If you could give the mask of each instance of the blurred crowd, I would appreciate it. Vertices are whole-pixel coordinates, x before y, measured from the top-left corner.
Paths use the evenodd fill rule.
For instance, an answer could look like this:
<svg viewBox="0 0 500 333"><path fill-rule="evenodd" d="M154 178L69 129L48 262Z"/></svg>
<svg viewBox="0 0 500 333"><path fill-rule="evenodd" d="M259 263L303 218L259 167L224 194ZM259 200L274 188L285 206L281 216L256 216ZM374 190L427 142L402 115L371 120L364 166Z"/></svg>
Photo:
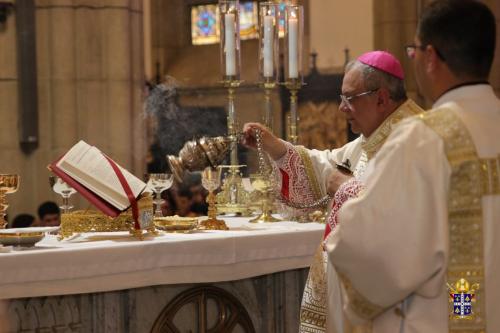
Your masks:
<svg viewBox="0 0 500 333"><path fill-rule="evenodd" d="M206 199L208 192L202 187L201 180L201 175L198 173L191 173L186 176L182 183L175 182L171 188L162 192L162 198L164 201L161 208L164 216L169 216L176 215L184 217L190 217L203 216L207 215L208 209L208 204L206 203Z"/></svg>
<svg viewBox="0 0 500 333"><path fill-rule="evenodd" d="M20 214L15 217L10 225L10 228L19 228L37 226L60 226L60 209L56 203L51 201L48 201L41 204L38 208L37 213L37 217L30 214Z"/></svg>

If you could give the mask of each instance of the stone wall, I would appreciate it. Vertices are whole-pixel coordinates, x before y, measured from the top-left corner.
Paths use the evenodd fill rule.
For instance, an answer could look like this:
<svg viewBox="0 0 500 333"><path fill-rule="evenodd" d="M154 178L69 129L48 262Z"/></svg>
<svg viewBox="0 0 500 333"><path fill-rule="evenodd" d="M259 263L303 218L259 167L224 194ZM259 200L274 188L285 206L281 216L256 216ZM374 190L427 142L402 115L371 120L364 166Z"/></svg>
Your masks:
<svg viewBox="0 0 500 333"><path fill-rule="evenodd" d="M36 0L35 4L38 101L39 148L28 156L20 151L18 141L18 86L15 12L9 17L4 31L0 32L0 145L2 156L0 160L0 173L15 172L21 174L21 185L18 192L7 197L10 203L9 214L11 218L20 213L35 213L39 204L46 200L60 200L51 191L48 185L48 173L46 166L62 154L78 140L82 139L98 147L134 173L141 175L143 169L146 143L142 115L142 88L144 80L143 57L143 26L142 0ZM80 206L88 206L83 200L79 200Z"/></svg>
<svg viewBox="0 0 500 333"><path fill-rule="evenodd" d="M375 49L387 50L396 55L404 67L406 75L406 84L409 95L417 101L420 105L428 107L431 106L425 102L418 90L411 62L407 57L403 46L413 43L419 16L425 6L433 1L429 0L409 0L405 1L395 0L374 0L374 45ZM498 0L483 0L493 11L495 15L497 24L497 37L495 58L490 77L490 82L496 91L498 96L500 96L500 4Z"/></svg>

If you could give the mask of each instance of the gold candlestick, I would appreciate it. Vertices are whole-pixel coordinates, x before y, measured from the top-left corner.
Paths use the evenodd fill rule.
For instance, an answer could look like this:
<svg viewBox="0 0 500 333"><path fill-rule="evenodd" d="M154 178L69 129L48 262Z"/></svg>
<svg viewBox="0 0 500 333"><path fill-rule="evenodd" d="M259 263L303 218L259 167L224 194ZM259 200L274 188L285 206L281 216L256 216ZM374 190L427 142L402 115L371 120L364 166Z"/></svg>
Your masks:
<svg viewBox="0 0 500 333"><path fill-rule="evenodd" d="M265 101L264 110L264 124L273 132L273 116L271 98L271 94L279 79L279 5L273 2L259 2L259 53L258 57L259 61L259 80L264 90L264 97Z"/></svg>
<svg viewBox="0 0 500 333"><path fill-rule="evenodd" d="M228 90L228 109L227 120L228 136L231 140L230 147L230 165L238 165L238 153L237 146L238 142L236 113L235 106L235 92L236 88L240 85L241 81L235 80L224 80L224 85Z"/></svg>
<svg viewBox="0 0 500 333"><path fill-rule="evenodd" d="M285 50L285 86L290 90L290 121L288 131L288 136L287 140L293 144L298 143L298 101L297 94L303 83L302 62L302 50L304 30L304 11L302 6L290 4L286 7L285 16L285 36L284 40Z"/></svg>
<svg viewBox="0 0 500 333"><path fill-rule="evenodd" d="M299 120L298 111L298 91L302 86L302 82L298 80L292 80L285 83L285 86L289 89L290 93L290 120L289 124L287 141L291 142L293 144L298 144L298 124Z"/></svg>
<svg viewBox="0 0 500 333"><path fill-rule="evenodd" d="M274 119L272 107L271 96L273 90L276 86L276 82L266 82L261 85L264 89L264 108L265 112L264 117L264 123L267 128L273 132L274 132L274 123L273 121Z"/></svg>
<svg viewBox="0 0 500 333"><path fill-rule="evenodd" d="M6 199L7 194L15 193L18 189L20 180L20 176L16 174L1 174L0 177L0 229L5 229L7 225L7 221L5 219L6 211L9 205Z"/></svg>
<svg viewBox="0 0 500 333"><path fill-rule="evenodd" d="M228 135L227 137L230 141L229 147L230 151L230 166L222 166L230 168L223 178L225 178L221 192L216 196L217 208L221 213L233 213L239 215L249 215L248 202L248 194L243 190L241 172L238 170L246 165L240 165L238 159L238 151L237 147L240 136L236 119L235 100L235 89L240 86L241 81L229 77L225 77L223 84L228 90L228 112L227 119Z"/></svg>

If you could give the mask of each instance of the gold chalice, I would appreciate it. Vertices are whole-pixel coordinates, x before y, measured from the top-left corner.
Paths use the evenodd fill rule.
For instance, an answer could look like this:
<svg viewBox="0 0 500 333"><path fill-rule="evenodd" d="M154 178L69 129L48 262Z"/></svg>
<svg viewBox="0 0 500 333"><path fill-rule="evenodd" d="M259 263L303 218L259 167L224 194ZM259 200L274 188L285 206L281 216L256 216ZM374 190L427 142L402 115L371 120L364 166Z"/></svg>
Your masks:
<svg viewBox="0 0 500 333"><path fill-rule="evenodd" d="M15 193L18 189L20 180L20 176L15 174L0 174L0 229L6 229L7 222L5 219L6 212L8 205L6 198L6 194Z"/></svg>
<svg viewBox="0 0 500 333"><path fill-rule="evenodd" d="M210 230L229 230L227 226L224 221L216 218L217 214L216 201L216 197L214 191L220 186L221 182L221 168L216 168L208 167L203 170L202 175L202 186L209 191L207 201L209 205L208 212L208 219L204 220L200 222L201 229Z"/></svg>
<svg viewBox="0 0 500 333"><path fill-rule="evenodd" d="M273 182L270 176L265 176L259 173L250 175L250 179L251 185L255 191L259 192L263 195L261 200L262 214L258 216L248 222L255 223L262 223L277 222L281 220L272 216L273 200Z"/></svg>

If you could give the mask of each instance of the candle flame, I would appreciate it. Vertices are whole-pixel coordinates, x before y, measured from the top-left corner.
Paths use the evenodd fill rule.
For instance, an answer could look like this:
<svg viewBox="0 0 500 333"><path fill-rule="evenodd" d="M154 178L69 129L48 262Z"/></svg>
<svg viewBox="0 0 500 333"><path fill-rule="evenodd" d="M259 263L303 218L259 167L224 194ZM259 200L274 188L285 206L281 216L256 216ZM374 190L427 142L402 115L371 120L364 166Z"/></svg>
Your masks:
<svg viewBox="0 0 500 333"><path fill-rule="evenodd" d="M295 11L292 11L291 14L292 19L293 18L297 18L297 15Z"/></svg>

